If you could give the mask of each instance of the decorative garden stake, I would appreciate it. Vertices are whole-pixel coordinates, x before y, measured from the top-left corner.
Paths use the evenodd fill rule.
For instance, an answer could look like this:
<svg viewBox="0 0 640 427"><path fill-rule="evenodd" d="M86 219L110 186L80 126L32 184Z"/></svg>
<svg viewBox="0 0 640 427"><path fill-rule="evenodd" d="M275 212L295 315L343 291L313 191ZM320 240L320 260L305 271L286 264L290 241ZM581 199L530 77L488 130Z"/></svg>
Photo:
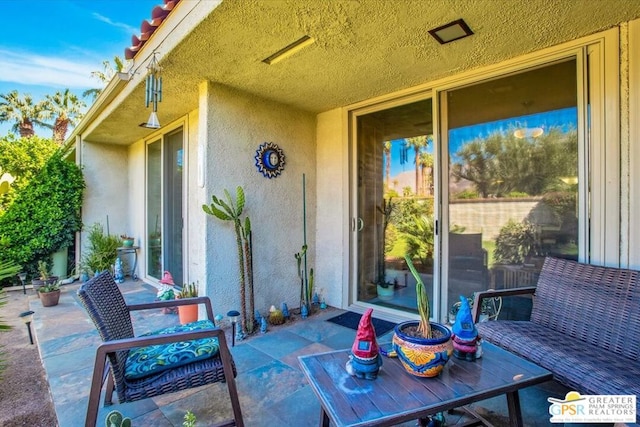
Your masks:
<svg viewBox="0 0 640 427"><path fill-rule="evenodd" d="M346 369L348 373L362 379L376 379L380 368L383 362L379 350L374 329L372 323L371 317L373 309L369 308L361 317L356 334L356 338L353 344L349 358L346 364Z"/></svg>

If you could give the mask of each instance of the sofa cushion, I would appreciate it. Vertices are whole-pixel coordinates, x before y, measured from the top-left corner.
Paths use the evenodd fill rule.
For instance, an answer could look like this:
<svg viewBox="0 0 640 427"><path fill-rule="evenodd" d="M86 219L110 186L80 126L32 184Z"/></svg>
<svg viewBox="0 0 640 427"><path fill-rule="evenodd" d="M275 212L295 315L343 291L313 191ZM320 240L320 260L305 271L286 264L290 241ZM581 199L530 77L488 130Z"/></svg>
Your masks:
<svg viewBox="0 0 640 427"><path fill-rule="evenodd" d="M571 336L581 342L585 342L640 362L640 276L640 271L628 270L590 265L567 260L547 257L539 277L531 317L531 321L567 336Z"/></svg>
<svg viewBox="0 0 640 427"><path fill-rule="evenodd" d="M201 339L141 347L131 350L127 358L125 368L125 380L131 380L143 378L163 371L181 366L197 361L209 358L218 354L219 348L218 340L214 337ZM196 322L167 328L142 335L143 336L167 334L199 330L212 329L216 326L208 319Z"/></svg>
<svg viewBox="0 0 640 427"><path fill-rule="evenodd" d="M640 364L631 359L620 356L580 340L556 332L548 328L529 321L505 321L484 322L476 324L480 336L485 340L501 347L553 372L554 378L566 386L583 394L631 394L640 395ZM640 414L640 399L637 399L637 414Z"/></svg>

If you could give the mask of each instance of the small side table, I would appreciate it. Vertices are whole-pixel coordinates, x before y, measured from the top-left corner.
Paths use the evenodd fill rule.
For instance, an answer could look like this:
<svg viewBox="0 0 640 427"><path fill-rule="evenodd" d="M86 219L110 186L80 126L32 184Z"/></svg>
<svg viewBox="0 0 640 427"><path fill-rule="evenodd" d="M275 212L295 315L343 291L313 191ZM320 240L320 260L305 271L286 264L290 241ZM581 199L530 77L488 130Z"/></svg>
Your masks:
<svg viewBox="0 0 640 427"><path fill-rule="evenodd" d="M129 274L133 280L137 280L136 268L137 266L138 252L139 246L132 246L130 247L119 247L117 248L118 256L122 254L133 254L134 256L134 262L132 267L130 270Z"/></svg>

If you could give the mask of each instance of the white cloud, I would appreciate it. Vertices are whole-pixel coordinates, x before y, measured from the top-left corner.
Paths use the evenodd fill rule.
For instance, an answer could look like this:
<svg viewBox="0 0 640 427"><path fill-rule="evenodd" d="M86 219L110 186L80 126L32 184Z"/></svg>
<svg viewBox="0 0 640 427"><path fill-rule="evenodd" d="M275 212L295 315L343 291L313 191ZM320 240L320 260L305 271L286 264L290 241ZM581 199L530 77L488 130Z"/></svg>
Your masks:
<svg viewBox="0 0 640 427"><path fill-rule="evenodd" d="M24 52L19 52L0 48L0 81L28 85L38 85L77 89L87 89L101 86L100 82L91 76L91 72L101 70L103 65L92 60L83 63L81 58L68 59L54 56L47 56Z"/></svg>
<svg viewBox="0 0 640 427"><path fill-rule="evenodd" d="M123 23L113 21L109 18L105 16L95 12L92 14L94 18L100 21L108 24L117 28L122 29L129 34L134 34L139 33L140 29L131 26Z"/></svg>

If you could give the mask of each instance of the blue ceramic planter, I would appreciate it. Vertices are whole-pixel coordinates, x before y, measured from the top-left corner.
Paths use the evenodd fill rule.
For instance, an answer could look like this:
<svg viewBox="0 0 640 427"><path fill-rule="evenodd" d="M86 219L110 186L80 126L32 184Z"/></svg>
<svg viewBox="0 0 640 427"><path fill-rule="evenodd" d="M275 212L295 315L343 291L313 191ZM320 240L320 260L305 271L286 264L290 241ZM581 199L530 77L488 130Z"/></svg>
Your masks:
<svg viewBox="0 0 640 427"><path fill-rule="evenodd" d="M432 330L441 336L434 338L428 339L411 336L404 333L404 329L410 326L417 326L418 321L409 321L398 324L395 328L392 342L393 356L397 356L407 372L420 377L434 377L440 374L452 354L453 348L451 338L451 331L443 325L436 323L431 323Z"/></svg>

